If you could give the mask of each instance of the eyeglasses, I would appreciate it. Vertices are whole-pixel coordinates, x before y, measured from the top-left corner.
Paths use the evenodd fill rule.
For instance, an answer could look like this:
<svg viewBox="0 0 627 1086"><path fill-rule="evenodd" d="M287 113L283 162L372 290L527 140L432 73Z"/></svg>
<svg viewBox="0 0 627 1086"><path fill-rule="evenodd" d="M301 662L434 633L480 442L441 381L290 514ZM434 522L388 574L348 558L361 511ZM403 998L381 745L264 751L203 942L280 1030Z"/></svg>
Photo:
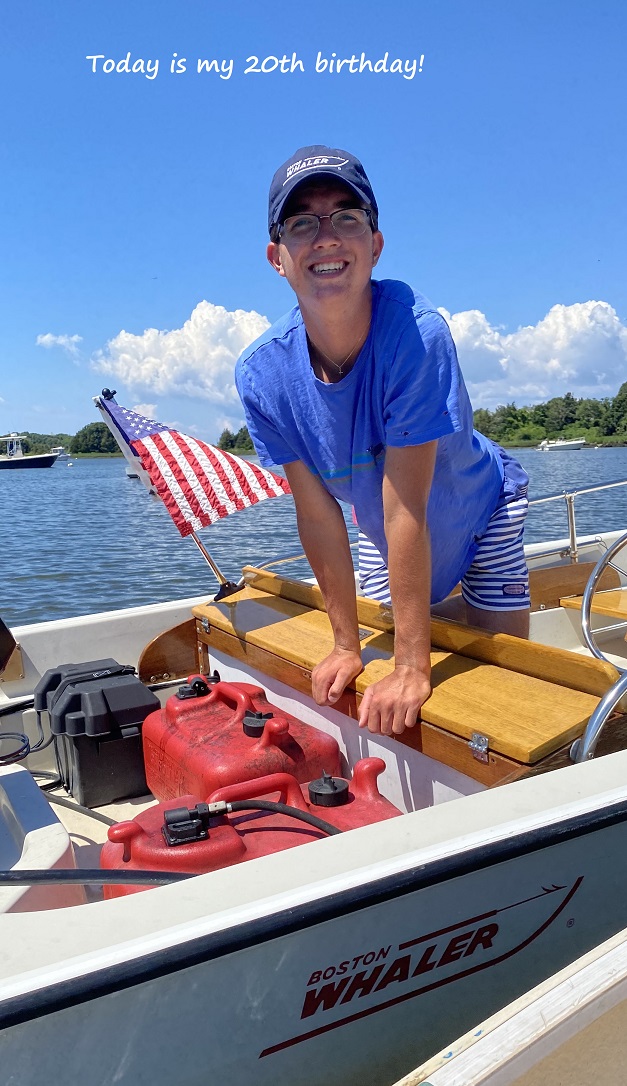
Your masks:
<svg viewBox="0 0 627 1086"><path fill-rule="evenodd" d="M336 234L341 237L348 238L362 236L372 224L372 219L370 210L358 208L352 209L339 209L328 215L303 214L290 216L279 226L278 238L283 239L287 242L303 243L313 241L318 234L321 222L325 219L329 219Z"/></svg>

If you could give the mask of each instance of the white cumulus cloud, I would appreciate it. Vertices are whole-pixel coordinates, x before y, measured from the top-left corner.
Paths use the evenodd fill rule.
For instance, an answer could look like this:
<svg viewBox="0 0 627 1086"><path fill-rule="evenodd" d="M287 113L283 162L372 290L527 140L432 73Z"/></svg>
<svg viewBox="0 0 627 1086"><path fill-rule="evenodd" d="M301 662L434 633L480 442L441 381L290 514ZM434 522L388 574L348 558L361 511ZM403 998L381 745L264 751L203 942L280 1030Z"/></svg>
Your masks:
<svg viewBox="0 0 627 1086"><path fill-rule="evenodd" d="M170 330L149 329L138 335L122 331L107 343L106 348L94 355L93 366L100 372L112 376L137 393L152 393L156 395L179 394L226 404L239 402L234 383L234 367L239 354L269 326L268 320L254 311L237 310L232 312L206 301L201 301L181 328Z"/></svg>
<svg viewBox="0 0 627 1086"><path fill-rule="evenodd" d="M39 334L36 339L36 345L49 349L55 347L59 347L65 351L74 361L78 360L80 352L78 346L82 341L82 336L75 334L70 336L66 335L55 335L51 333Z"/></svg>
<svg viewBox="0 0 627 1086"><path fill-rule="evenodd" d="M524 326L511 333L491 324L486 316L477 309L450 315L446 310L440 310L450 326L474 408L494 409L497 405L514 401L519 406L547 400L570 391L578 398L614 396L627 375L627 328L610 304L600 301L588 301L569 305L556 305L535 325Z"/></svg>
<svg viewBox="0 0 627 1086"><path fill-rule="evenodd" d="M575 396L600 398L614 395L627 376L627 328L609 302L587 301L569 305L555 304L539 322L510 332L492 322L478 309L453 314L440 310L450 326L474 408L494 409L498 404L515 401L518 406L546 400L569 391ZM234 368L238 355L269 326L266 318L255 311L230 311L204 300L198 304L182 327L170 330L148 329L139 335L122 331L92 358L96 370L124 383L136 397L181 395L222 405L221 420L230 428L239 427L240 409L234 382ZM69 350L81 337L52 337L37 337L42 346L60 345ZM135 407L143 415L154 417L156 404L145 402Z"/></svg>
<svg viewBox="0 0 627 1086"><path fill-rule="evenodd" d="M152 419L156 418L157 412L157 405L153 403L140 403L131 407L131 410L147 418Z"/></svg>

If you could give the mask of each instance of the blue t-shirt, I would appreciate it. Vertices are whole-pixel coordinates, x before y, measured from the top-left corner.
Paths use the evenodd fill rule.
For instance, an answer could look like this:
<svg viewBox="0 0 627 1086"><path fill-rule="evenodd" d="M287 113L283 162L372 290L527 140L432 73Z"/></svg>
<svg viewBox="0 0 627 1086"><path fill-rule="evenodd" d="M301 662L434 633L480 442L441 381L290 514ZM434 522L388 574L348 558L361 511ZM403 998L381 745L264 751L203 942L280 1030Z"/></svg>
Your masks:
<svg viewBox="0 0 627 1086"><path fill-rule="evenodd" d="M334 384L317 379L310 363L305 328L298 306L277 322L243 353L236 366L236 384L245 409L248 428L262 464L267 467L302 460L337 499L353 505L359 526L387 560L387 544L384 531L382 481L386 446L415 446L438 439L434 476L427 508L432 547L432 603L444 599L470 566L477 543L498 503L503 481L503 466L495 446L472 428L472 410L447 324L427 299L399 281L372 282L373 306L369 336L350 372Z"/></svg>

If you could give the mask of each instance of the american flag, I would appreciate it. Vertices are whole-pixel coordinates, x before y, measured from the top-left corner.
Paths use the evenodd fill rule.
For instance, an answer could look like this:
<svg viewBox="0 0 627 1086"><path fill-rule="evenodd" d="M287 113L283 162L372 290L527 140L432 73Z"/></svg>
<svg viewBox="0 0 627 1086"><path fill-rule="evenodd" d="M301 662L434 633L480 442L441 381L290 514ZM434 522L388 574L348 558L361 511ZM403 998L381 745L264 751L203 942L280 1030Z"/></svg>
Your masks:
<svg viewBox="0 0 627 1086"><path fill-rule="evenodd" d="M138 458L154 489L165 505L181 535L186 536L235 512L269 498L291 493L287 480L242 458L226 452L120 406L109 394L94 398L96 404L124 453L131 462L134 456Z"/></svg>

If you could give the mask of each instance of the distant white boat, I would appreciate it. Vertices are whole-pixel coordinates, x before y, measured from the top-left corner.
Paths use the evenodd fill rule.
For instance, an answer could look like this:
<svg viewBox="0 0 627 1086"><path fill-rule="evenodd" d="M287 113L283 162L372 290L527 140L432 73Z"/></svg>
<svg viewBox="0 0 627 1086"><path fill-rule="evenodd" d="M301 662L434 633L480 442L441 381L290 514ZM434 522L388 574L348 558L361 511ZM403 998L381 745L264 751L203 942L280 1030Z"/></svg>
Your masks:
<svg viewBox="0 0 627 1086"><path fill-rule="evenodd" d="M66 461L70 460L70 454L66 452L65 447L61 446L51 448L51 454L56 454L57 459L60 461Z"/></svg>
<svg viewBox="0 0 627 1086"><path fill-rule="evenodd" d="M585 443L585 438L579 438L575 439L558 439L552 440L544 439L538 446L539 451L571 451L581 449Z"/></svg>

